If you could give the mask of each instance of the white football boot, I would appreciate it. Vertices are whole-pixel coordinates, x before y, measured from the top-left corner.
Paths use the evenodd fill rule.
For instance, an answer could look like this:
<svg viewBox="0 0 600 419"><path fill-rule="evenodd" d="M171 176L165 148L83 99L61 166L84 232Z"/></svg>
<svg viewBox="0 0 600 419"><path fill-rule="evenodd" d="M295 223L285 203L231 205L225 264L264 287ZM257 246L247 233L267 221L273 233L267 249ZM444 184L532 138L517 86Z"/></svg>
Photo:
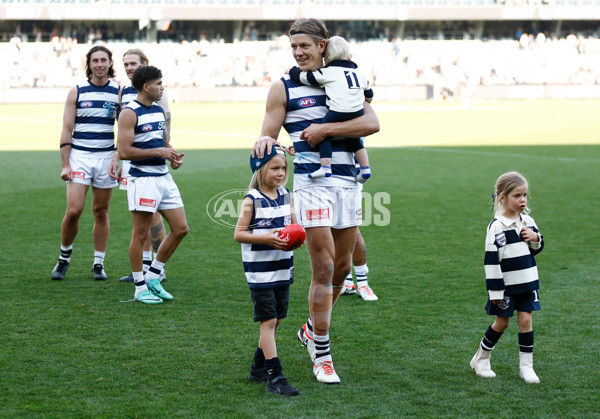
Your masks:
<svg viewBox="0 0 600 419"><path fill-rule="evenodd" d="M478 350L470 362L470 366L475 371L477 375L486 378L494 378L496 375L491 369L490 361L491 351L484 350L480 344Z"/></svg>
<svg viewBox="0 0 600 419"><path fill-rule="evenodd" d="M360 297L365 301L376 301L379 299L378 298L374 293L371 288L367 285L366 286L362 286L358 287L357 292Z"/></svg>
<svg viewBox="0 0 600 419"><path fill-rule="evenodd" d="M341 381L339 377L336 373L333 367L332 361L324 361L313 366L313 371L314 375L319 382L329 384L337 384Z"/></svg>
<svg viewBox="0 0 600 419"><path fill-rule="evenodd" d="M530 383L538 383L540 382L539 378L536 374L533 369L533 352L526 353L528 352L519 352L520 366L520 376L525 382Z"/></svg>

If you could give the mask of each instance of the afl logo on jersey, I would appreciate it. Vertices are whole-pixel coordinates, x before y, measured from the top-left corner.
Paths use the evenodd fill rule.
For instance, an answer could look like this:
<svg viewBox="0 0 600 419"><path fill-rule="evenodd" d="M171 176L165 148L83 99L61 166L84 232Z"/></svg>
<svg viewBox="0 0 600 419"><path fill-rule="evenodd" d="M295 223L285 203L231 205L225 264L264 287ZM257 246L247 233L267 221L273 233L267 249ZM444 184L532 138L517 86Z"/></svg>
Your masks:
<svg viewBox="0 0 600 419"><path fill-rule="evenodd" d="M312 106L316 104L316 100L312 98L303 98L298 101L298 106L303 107L308 107Z"/></svg>
<svg viewBox="0 0 600 419"><path fill-rule="evenodd" d="M146 124L142 126L141 129L142 132L147 132L151 130L152 129L152 125L150 124Z"/></svg>
<svg viewBox="0 0 600 419"><path fill-rule="evenodd" d="M84 108L88 108L92 106L94 104L90 101L82 101L84 102L80 102L80 107Z"/></svg>

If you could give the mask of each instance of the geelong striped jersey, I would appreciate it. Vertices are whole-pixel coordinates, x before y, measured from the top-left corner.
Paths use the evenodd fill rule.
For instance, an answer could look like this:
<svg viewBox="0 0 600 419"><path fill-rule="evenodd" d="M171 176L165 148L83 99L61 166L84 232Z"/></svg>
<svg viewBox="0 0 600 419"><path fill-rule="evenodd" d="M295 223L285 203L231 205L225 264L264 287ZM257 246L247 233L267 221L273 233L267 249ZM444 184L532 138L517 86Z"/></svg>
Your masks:
<svg viewBox="0 0 600 419"><path fill-rule="evenodd" d="M138 91L132 86L131 85L123 87L121 94L121 109L125 108L127 104L131 102L137 98ZM168 99L166 93L163 92L161 98L157 101L155 103L161 106L163 110L168 109Z"/></svg>
<svg viewBox="0 0 600 419"><path fill-rule="evenodd" d="M118 92L119 94L119 87L117 83L111 80L107 82L104 86L95 86L89 80L77 85L76 115L73 135L72 136L72 149L91 152L102 152L113 151L115 139L114 134L114 124L119 103Z"/></svg>
<svg viewBox="0 0 600 419"><path fill-rule="evenodd" d="M365 98L373 98L373 92L366 77L357 70L357 66L353 61L340 59L330 62L327 66L315 71L302 72L298 67L293 67L290 71L290 76L293 80L298 81L305 85L319 86L325 89L327 97L327 105L330 111L345 113L353 113L363 109Z"/></svg>
<svg viewBox="0 0 600 419"><path fill-rule="evenodd" d="M332 139L332 176L313 179L308 178L308 174L320 169L320 159L318 150L309 146L305 139L300 139L301 132L313 123L319 123L327 112L326 101L326 95L323 89L299 84L290 79L289 74L281 78L285 86L287 99L286 114L283 127L288 133L293 143L295 151L294 167L294 190L298 190L306 187L323 186L357 187L355 166L353 153L346 150L345 142Z"/></svg>
<svg viewBox="0 0 600 419"><path fill-rule="evenodd" d="M138 93L136 89L130 85L124 87L121 93L121 109L126 108L127 104L133 101L137 98Z"/></svg>
<svg viewBox="0 0 600 419"><path fill-rule="evenodd" d="M165 116L162 107L154 103L149 107L142 104L135 99L125 107L131 109L136 113L137 121L135 128L134 139L132 146L137 148L144 149L160 148L164 147ZM167 174L168 170L165 159L158 157L152 157L152 158L140 160L132 160L128 175L135 177L152 176L161 176Z"/></svg>
<svg viewBox="0 0 600 419"><path fill-rule="evenodd" d="M531 291L539 289L539 280L537 268L534 256L541 252L544 246L543 239L532 217L521 213L521 223L519 227L516 222L496 213L496 218L489 224L486 237L484 265L486 277L486 286L491 300L503 299L504 295L512 295ZM524 226L540 234L540 242L525 242L519 233Z"/></svg>
<svg viewBox="0 0 600 419"><path fill-rule="evenodd" d="M293 251L284 251L275 249L267 245L242 243L241 247L242 259L247 281L250 289L263 289L289 286L293 281ZM280 229L291 223L291 193L284 187L277 188L278 196L275 201L256 189L250 190L246 196L253 200L253 214L248 231L255 235L272 234L276 230Z"/></svg>

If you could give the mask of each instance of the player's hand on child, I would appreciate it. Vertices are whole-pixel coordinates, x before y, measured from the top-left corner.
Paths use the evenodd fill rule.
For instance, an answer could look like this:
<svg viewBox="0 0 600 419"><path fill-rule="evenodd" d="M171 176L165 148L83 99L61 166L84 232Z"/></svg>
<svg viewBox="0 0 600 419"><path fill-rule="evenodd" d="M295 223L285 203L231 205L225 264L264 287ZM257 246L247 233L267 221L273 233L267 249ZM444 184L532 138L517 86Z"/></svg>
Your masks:
<svg viewBox="0 0 600 419"><path fill-rule="evenodd" d="M300 136L301 139L305 139L310 146L314 147L320 143L328 136L326 131L325 124L311 124L310 126L303 130Z"/></svg>
<svg viewBox="0 0 600 419"><path fill-rule="evenodd" d="M539 240L539 234L530 229L526 227L524 227L521 231L521 236L525 242L530 242L530 241L534 242L538 242Z"/></svg>
<svg viewBox="0 0 600 419"><path fill-rule="evenodd" d="M268 150L267 153L269 152L274 144L281 145L277 140L271 137L267 136L260 136L256 141L252 149L252 157L254 158L258 157L259 159L263 158L265 154L265 150Z"/></svg>

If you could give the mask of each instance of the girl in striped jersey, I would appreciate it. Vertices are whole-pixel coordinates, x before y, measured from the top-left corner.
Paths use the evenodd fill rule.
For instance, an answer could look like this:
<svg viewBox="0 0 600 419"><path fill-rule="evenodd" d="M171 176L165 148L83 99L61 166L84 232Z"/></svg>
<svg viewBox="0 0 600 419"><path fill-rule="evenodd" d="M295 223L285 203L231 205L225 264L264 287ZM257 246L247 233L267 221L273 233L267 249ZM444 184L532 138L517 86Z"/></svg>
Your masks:
<svg viewBox="0 0 600 419"><path fill-rule="evenodd" d="M520 173L508 172L498 177L494 199L495 218L488 226L486 238L484 264L486 276L486 284L489 296L486 306L487 313L495 316L495 321L486 331L477 352L471 360L470 365L480 377L492 378L496 376L490 366L490 355L516 309L519 332L519 340L520 376L528 383L539 383L539 379L533 369L533 352L534 338L532 326L532 311L537 311L541 309L538 291L539 283L537 268L534 256L541 252L544 246L543 238L533 218L528 215L529 211L527 205L528 183Z"/></svg>
<svg viewBox="0 0 600 419"><path fill-rule="evenodd" d="M266 391L285 396L298 395L298 390L289 384L282 372L282 367L277 354L275 338L279 324L287 315L289 296L289 287L293 280L293 252L285 250L286 242L278 237L277 233L285 226L296 222L290 191L284 187L287 180L287 162L284 151L273 146L270 154L266 154L262 159L251 157L250 162L254 174L251 181L249 191L244 199L234 235L234 239L242 244L242 258L254 308L254 321L260 322L260 336L249 378L253 382L267 382Z"/></svg>

